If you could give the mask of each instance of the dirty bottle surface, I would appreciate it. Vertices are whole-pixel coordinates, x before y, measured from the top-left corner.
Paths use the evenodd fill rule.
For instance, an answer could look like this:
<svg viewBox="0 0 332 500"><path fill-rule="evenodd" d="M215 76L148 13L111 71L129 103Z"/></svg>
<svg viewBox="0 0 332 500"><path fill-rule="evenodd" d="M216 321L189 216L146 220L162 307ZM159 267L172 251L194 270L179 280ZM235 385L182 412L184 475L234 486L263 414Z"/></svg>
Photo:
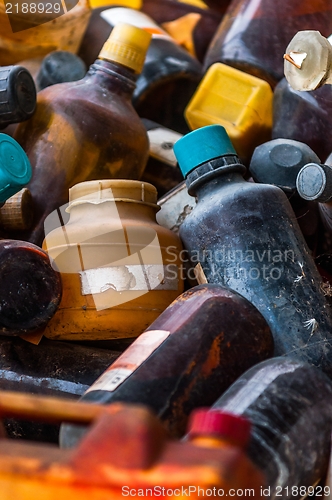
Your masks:
<svg viewBox="0 0 332 500"><path fill-rule="evenodd" d="M32 77L28 70L20 66L0 66L0 129L5 128L7 125L24 121L29 119L35 111L36 107L36 88Z"/></svg>
<svg viewBox="0 0 332 500"><path fill-rule="evenodd" d="M96 58L101 47L109 35L114 26L122 22L126 22L146 30L153 34L142 71L136 82L136 87L133 93L133 105L140 116L157 122L164 126L182 133L187 132L188 128L183 116L185 107L192 96L202 76L202 70L201 65L195 57L177 43L166 31L159 26L145 13L126 8L110 8L104 7L93 12L88 28L83 40L79 54L86 63L90 64Z"/></svg>
<svg viewBox="0 0 332 500"><path fill-rule="evenodd" d="M189 193L197 196L197 204L182 224L179 233L185 248L188 250L191 261L206 282L224 285L236 291L248 299L263 315L271 328L275 344L275 355L291 354L298 359L314 364L332 376L332 321L330 307L321 289L322 282L286 195L276 186L246 182L243 178L244 166L240 164L234 149L223 127L214 125L194 131L180 139L174 146L174 151L186 180Z"/></svg>
<svg viewBox="0 0 332 500"><path fill-rule="evenodd" d="M266 322L256 308L237 293L216 285L202 285L193 288L183 294L170 305L159 317L90 388L81 400L106 404L118 401L145 404L156 413L172 436L179 436L185 432L187 417L195 407L211 405L216 398L215 387L219 392L220 382L225 390L246 368L270 356L273 350L272 336ZM67 447L72 446L85 430L75 426L63 425L61 433L61 445Z"/></svg>
<svg viewBox="0 0 332 500"><path fill-rule="evenodd" d="M246 418L252 423L252 430L248 448L248 454L252 461L265 474L266 482L265 497L273 499L279 497L283 499L300 498L317 494L326 495L322 487L316 485L325 475L329 458L330 444L332 392L331 382L321 371L306 363L292 359L278 357L260 363L246 372L216 401L211 410L223 410Z"/></svg>
<svg viewBox="0 0 332 500"><path fill-rule="evenodd" d="M70 201L68 209L70 218L66 225L62 225L67 213L59 211L57 219L51 214L45 221L46 236L43 246L52 258L61 273L63 285L63 297L58 312L43 334L50 338L72 340L104 340L135 337L142 333L183 290L183 281L180 257L182 245L178 236L157 224L155 216L158 209L156 189L152 185L138 181L116 180L103 180L80 183L71 188L69 195Z"/></svg>
<svg viewBox="0 0 332 500"><path fill-rule="evenodd" d="M45 217L68 202L68 189L80 181L102 178L139 178L144 170L148 156L148 138L144 127L132 106L131 99L135 84L136 74L141 71L150 37L148 33L135 27L121 24L117 26L84 79L77 82L63 83L49 87L38 93L37 110L33 117L24 124L20 124L15 134L17 139L29 156L34 172L32 180L28 186L35 202L34 229L23 236L29 241L41 245L44 234L43 227ZM120 52L125 46L129 50Z"/></svg>
<svg viewBox="0 0 332 500"><path fill-rule="evenodd" d="M0 390L14 391L47 396L75 399L79 398L90 386L120 354L120 352L109 350L92 348L75 344L53 341L43 338L37 346L18 337L10 337L0 336ZM47 442L58 442L59 425L31 422L13 419L6 419L5 428L9 437Z"/></svg>
<svg viewBox="0 0 332 500"><path fill-rule="evenodd" d="M205 69L215 62L222 62L267 81L274 87L284 76L283 54L292 37L301 29L319 30L325 36L329 36L332 31L332 0L326 0L292 0L281 5L274 0L233 0L226 12L211 42L205 57L204 64Z"/></svg>
<svg viewBox="0 0 332 500"><path fill-rule="evenodd" d="M42 331L55 313L61 299L62 289L60 275L51 265L48 255L40 248L24 241L2 239L0 243L0 274L1 278L0 295L0 333L8 335L19 335Z"/></svg>

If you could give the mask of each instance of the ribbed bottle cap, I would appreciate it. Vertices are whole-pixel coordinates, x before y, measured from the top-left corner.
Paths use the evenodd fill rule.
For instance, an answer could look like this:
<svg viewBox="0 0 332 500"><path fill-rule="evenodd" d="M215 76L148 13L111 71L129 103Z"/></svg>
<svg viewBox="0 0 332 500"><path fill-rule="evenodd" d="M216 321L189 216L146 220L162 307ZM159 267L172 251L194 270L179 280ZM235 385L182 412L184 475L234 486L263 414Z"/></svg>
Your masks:
<svg viewBox="0 0 332 500"><path fill-rule="evenodd" d="M332 198L332 167L315 163L309 163L300 170L296 182L298 192L301 197L306 200L313 201L313 200L324 203L330 201Z"/></svg>
<svg viewBox="0 0 332 500"><path fill-rule="evenodd" d="M32 174L31 166L28 158L26 154L19 144L11 137L5 134L0 134L0 203L4 203L8 198L12 196L25 186L30 181Z"/></svg>
<svg viewBox="0 0 332 500"><path fill-rule="evenodd" d="M129 24L123 23L118 23L113 29L108 39L105 43L98 57L98 58L116 62L134 70L137 74L141 72L144 64L145 58L151 39L151 34L144 30Z"/></svg>
<svg viewBox="0 0 332 500"><path fill-rule="evenodd" d="M43 59L37 78L38 85L41 90L51 85L59 83L75 81L82 79L86 73L86 67L84 62L78 56L67 51L58 50L50 53Z"/></svg>
<svg viewBox="0 0 332 500"><path fill-rule="evenodd" d="M211 160L226 155L236 155L236 152L232 144L224 127L220 125L211 125L209 126L203 127L189 133L184 136L175 143L173 149L181 171L184 177L190 172L198 166Z"/></svg>
<svg viewBox="0 0 332 500"><path fill-rule="evenodd" d="M70 211L71 207L74 206L85 203L98 204L105 202L114 200L117 201L135 201L152 205L156 205L157 201L157 189L151 184L144 182L132 180L110 179L105 180L87 181L77 184L69 189L69 206L67 211Z"/></svg>
<svg viewBox="0 0 332 500"><path fill-rule="evenodd" d="M192 437L199 435L212 435L222 437L236 441L239 445L246 446L249 440L251 429L251 425L250 421L243 417L218 410L214 410L202 408L192 411L192 413L189 421L188 432L189 436Z"/></svg>
<svg viewBox="0 0 332 500"><path fill-rule="evenodd" d="M9 66L1 67L0 65L0 124L2 128L9 124L22 122L30 118L33 114L36 108L36 90L34 81L30 73L24 68L20 66Z"/></svg>

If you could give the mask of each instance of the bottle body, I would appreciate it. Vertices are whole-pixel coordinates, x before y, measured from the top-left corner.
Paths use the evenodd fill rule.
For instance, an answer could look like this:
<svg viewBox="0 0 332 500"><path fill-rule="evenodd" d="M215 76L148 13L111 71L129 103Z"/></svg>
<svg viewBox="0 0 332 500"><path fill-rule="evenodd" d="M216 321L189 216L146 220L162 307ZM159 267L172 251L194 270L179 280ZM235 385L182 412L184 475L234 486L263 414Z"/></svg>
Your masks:
<svg viewBox="0 0 332 500"><path fill-rule="evenodd" d="M274 115L274 121L272 131L272 138L286 138L301 141L307 144L318 156L323 162L331 152L331 147L329 139L329 133L331 126L332 94L332 89L330 84L309 92L297 91L292 88L285 78L275 88L273 105Z"/></svg>
<svg viewBox="0 0 332 500"><path fill-rule="evenodd" d="M178 436L184 433L187 417L194 407L210 405L215 393L216 382L222 382L225 389L249 365L254 365L259 359L269 357L272 351L272 338L265 322L256 309L238 294L218 286L202 285L187 291L172 303L159 317L125 352L117 365L111 365L109 369L89 390L82 400L107 404L111 402L122 401L145 404L154 410L172 435ZM79 429L64 425L61 438L62 444L66 446L72 445L83 432ZM242 349L244 342L247 350Z"/></svg>
<svg viewBox="0 0 332 500"><path fill-rule="evenodd" d="M313 29L319 30L324 36L329 36L332 31L332 19L331 15L332 5L330 1L324 2L318 1L314 2L307 0L300 2L296 0L283 5L281 9L279 4L271 0L233 0L211 42L205 57L204 64L205 69L215 62L221 62L237 68L267 81L274 87L283 77L283 57L284 51L290 40L298 30Z"/></svg>
<svg viewBox="0 0 332 500"><path fill-rule="evenodd" d="M17 129L15 136L28 154L35 173L28 187L35 202L34 230L24 236L30 241L41 245L43 238L43 226L45 217L68 201L68 189L78 182L99 178L139 178L144 170L148 155L148 141L146 132L131 104L131 96L134 86L133 76L130 70L108 62L99 60L90 69L86 77L80 81L60 84L46 88L38 94L37 111L31 119Z"/></svg>
<svg viewBox="0 0 332 500"><path fill-rule="evenodd" d="M267 488L264 494L269 498L302 498L308 494L313 495L314 487L325 474L329 457L331 416L331 382L327 377L314 367L305 363L283 358L276 358L260 363L243 374L221 397L213 406L213 410L229 411L247 418L252 422L252 432L247 454L265 475Z"/></svg>
<svg viewBox="0 0 332 500"><path fill-rule="evenodd" d="M155 214L158 207L155 203L157 196L155 188L149 184L136 181L114 180L105 180L80 183L70 190L70 218L68 223L62 227L59 220L58 228L48 233L44 242L44 246L61 272L63 287L63 297L58 312L44 333L49 338L72 340L108 340L114 338L136 337L152 323L157 317L183 290L183 280L180 267L180 254L182 247L179 237L156 223ZM54 222L51 217L46 220L46 227L51 227Z"/></svg>
<svg viewBox="0 0 332 500"><path fill-rule="evenodd" d="M215 177L196 187L199 202L180 227L180 236L191 257L191 262L202 270L206 281L227 286L241 294L257 307L267 321L274 336L275 348L274 355L282 355L292 352L298 359L310 361L332 375L330 360L332 353L324 351L331 344L331 316L330 309L321 290L321 280L304 240L291 207L284 193L275 186L254 184L243 180L241 174L233 172ZM318 340L322 341L321 347L316 344Z"/></svg>

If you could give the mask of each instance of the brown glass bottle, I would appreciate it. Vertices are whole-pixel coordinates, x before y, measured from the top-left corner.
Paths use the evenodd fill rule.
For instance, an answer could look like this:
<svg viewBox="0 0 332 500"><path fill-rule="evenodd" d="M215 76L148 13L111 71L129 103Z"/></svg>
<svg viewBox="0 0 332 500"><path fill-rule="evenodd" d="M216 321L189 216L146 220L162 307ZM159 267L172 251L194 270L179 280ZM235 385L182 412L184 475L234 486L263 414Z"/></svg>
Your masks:
<svg viewBox="0 0 332 500"><path fill-rule="evenodd" d="M14 334L21 335L43 330L56 311L61 299L62 290L60 273L56 272L51 264L47 253L37 246L23 241L13 240L1 240L0 245L0 333L8 335Z"/></svg>
<svg viewBox="0 0 332 500"><path fill-rule="evenodd" d="M204 64L205 69L217 62L223 62L267 81L274 87L283 78L284 72L283 54L291 38L300 30L319 30L323 36L329 36L332 31L332 0L291 0L281 3L274 0L233 0L212 40L205 57Z"/></svg>
<svg viewBox="0 0 332 500"><path fill-rule="evenodd" d="M226 389L245 369L270 356L273 349L273 343L270 331L257 309L241 296L226 288L214 285L200 285L186 292L173 302L98 380L83 397L81 400L106 404L118 401L144 404L153 409L164 423L171 435L178 436L184 433L187 419L191 411L197 407L210 405L220 392L219 383ZM82 433L82 428L65 426L62 431L61 443L67 447L72 445Z"/></svg>
<svg viewBox="0 0 332 500"><path fill-rule="evenodd" d="M29 186L35 205L34 229L23 237L29 241L41 245L44 235L43 225L45 217L68 201L68 190L75 184L82 181L95 179L120 178L138 179L144 170L148 156L148 139L145 129L131 103L132 94L135 87L136 74L142 67L150 36L147 32L131 26L122 24L117 26L102 50L99 57L91 67L85 78L77 82L63 83L46 88L38 94L37 110L32 119L18 127L15 136L29 156L33 169L33 176ZM119 48L124 45L129 48L124 57ZM133 36L142 38L136 41Z"/></svg>

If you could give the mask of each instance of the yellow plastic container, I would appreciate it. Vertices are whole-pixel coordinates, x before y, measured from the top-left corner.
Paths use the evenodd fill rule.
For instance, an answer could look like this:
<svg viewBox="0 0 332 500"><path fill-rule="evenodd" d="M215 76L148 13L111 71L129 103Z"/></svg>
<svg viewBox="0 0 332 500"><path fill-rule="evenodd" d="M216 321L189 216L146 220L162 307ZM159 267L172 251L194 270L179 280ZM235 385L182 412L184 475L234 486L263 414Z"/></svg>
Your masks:
<svg viewBox="0 0 332 500"><path fill-rule="evenodd" d="M90 4L92 8L97 8L106 6L110 6L114 5L118 7L125 7L139 10L142 6L142 1L144 0L90 0Z"/></svg>
<svg viewBox="0 0 332 500"><path fill-rule="evenodd" d="M215 63L209 69L202 80L190 102L185 110L185 119L192 130L200 128L208 125L217 124L224 126L238 154L243 161L248 161L255 147L270 139L272 124L272 113L273 93L269 84L263 80L221 63Z"/></svg>
<svg viewBox="0 0 332 500"><path fill-rule="evenodd" d="M116 338L135 337L142 333L183 290L183 282L180 271L180 254L182 247L179 237L171 231L158 225L155 216L158 209L156 188L150 184L138 181L120 180L83 181L69 190L69 221L62 225L67 214L62 213L57 224L55 212L45 220L45 229L57 227L47 234L43 246L53 259L61 274L63 289L63 296L58 310L43 333L47 338L70 340L104 340Z"/></svg>
<svg viewBox="0 0 332 500"><path fill-rule="evenodd" d="M23 60L38 57L42 57L55 50L65 50L76 53L79 47L89 20L91 10L88 0L79 0L76 6L69 10L69 1L67 12L62 15L57 15L57 12L63 13L65 2L50 3L44 0L34 3L10 3L0 0L0 65L11 65Z"/></svg>

